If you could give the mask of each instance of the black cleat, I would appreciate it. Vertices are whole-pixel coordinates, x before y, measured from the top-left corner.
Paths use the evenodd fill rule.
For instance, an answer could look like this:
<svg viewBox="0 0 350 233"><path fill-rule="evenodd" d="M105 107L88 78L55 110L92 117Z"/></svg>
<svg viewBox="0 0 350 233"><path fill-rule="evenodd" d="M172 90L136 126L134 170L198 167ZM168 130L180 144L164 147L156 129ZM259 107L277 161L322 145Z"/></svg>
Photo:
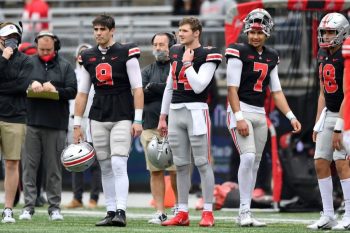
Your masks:
<svg viewBox="0 0 350 233"><path fill-rule="evenodd" d="M114 225L112 221L112 220L115 216L115 212L113 211L108 211L106 217L100 221L95 224L95 226L112 226Z"/></svg>
<svg viewBox="0 0 350 233"><path fill-rule="evenodd" d="M125 211L120 209L117 209L114 217L112 220L114 226L123 227L127 226L126 225L126 218Z"/></svg>

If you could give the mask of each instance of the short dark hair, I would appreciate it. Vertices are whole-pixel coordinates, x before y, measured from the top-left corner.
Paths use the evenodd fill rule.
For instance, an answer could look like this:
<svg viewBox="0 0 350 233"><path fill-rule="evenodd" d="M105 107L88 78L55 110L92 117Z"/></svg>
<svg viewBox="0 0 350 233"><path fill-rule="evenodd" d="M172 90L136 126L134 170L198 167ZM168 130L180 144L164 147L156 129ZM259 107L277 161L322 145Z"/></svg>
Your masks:
<svg viewBox="0 0 350 233"><path fill-rule="evenodd" d="M112 16L104 14L100 15L99 15L93 20L92 24L93 26L100 25L106 27L111 30L111 29L115 28L115 22Z"/></svg>
<svg viewBox="0 0 350 233"><path fill-rule="evenodd" d="M192 31L194 32L198 30L200 32L200 36L202 32L202 25L198 18L192 16L190 17L185 17L179 22L179 26L184 26L182 25L189 24L190 26Z"/></svg>

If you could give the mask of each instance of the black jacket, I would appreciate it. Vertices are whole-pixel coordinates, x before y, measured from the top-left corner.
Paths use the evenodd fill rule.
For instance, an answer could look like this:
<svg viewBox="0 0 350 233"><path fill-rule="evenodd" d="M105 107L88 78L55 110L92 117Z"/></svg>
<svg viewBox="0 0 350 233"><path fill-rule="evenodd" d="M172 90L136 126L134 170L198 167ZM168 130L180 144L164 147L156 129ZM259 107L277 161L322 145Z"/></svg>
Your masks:
<svg viewBox="0 0 350 233"><path fill-rule="evenodd" d="M31 59L26 55L22 53L15 49L13 54L9 60L6 59L0 55L0 121L3 121L13 123L26 123L26 90L30 82L31 73L33 69L33 63Z"/></svg>
<svg viewBox="0 0 350 233"><path fill-rule="evenodd" d="M160 62L155 62L151 64L144 68L142 72L142 77L144 92L144 109L143 118L144 122L143 127L145 129L152 129L157 128L161 109L162 98L166 84L166 81L169 74L170 68L170 60L164 63Z"/></svg>
<svg viewBox="0 0 350 233"><path fill-rule="evenodd" d="M33 80L43 83L50 81L55 87L59 95L59 100L53 100L33 98L27 98L27 107L28 117L27 125L31 126L52 128L62 130L67 130L69 117L69 104L68 100L75 98L77 91L77 81L73 67L68 62L68 61L58 55L53 60L46 63L41 60L36 54L33 58L34 66Z"/></svg>

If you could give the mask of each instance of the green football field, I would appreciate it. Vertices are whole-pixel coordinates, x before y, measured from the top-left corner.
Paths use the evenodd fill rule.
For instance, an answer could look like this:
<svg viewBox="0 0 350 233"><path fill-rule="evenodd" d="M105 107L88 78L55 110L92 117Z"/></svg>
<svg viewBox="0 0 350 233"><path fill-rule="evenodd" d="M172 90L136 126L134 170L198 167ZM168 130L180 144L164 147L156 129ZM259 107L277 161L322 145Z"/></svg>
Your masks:
<svg viewBox="0 0 350 233"><path fill-rule="evenodd" d="M161 232L185 232L189 233L198 232L215 232L219 233L230 232L274 232L278 233L285 232L297 233L304 232L313 232L306 229L306 225L319 217L319 213L280 213L271 211L255 213L255 217L268 223L268 226L263 228L246 228L238 227L234 222L237 212L233 210L227 210L215 211L215 215L216 223L215 227L209 228L203 228L198 226L200 218L201 212L194 210L190 210L190 227L165 227L148 224L147 221L155 211L150 208L129 208L127 212L127 227L123 228L111 227L95 227L94 223L105 216L104 209L100 208L94 211L85 209L71 210L63 209L64 221L58 222L49 221L46 208L37 208L36 212L31 221L22 221L17 219L21 209L16 208L15 212L16 224L0 224L0 232L13 232L54 233L74 232L76 233L85 232L150 232L154 233Z"/></svg>

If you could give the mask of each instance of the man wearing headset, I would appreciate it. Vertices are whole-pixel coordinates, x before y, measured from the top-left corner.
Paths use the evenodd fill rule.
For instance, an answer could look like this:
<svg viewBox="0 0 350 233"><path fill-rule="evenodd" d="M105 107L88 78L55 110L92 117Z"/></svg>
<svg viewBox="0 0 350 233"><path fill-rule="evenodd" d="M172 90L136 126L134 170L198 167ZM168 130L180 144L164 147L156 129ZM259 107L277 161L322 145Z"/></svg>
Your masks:
<svg viewBox="0 0 350 233"><path fill-rule="evenodd" d="M5 180L4 184L5 190L5 194L4 209L2 215L2 223L15 223L12 210L13 205L18 185L19 177L18 169L21 156L21 148L23 143L25 132L26 101L25 96L25 92L30 80L29 76L33 68L33 64L28 56L18 51L18 45L21 41L22 31L20 27L12 23L4 23L0 25L0 49L1 53L0 58L0 131L1 135L0 142L1 153L5 162Z"/></svg>
<svg viewBox="0 0 350 233"><path fill-rule="evenodd" d="M75 98L77 91L77 83L75 73L73 67L63 58L59 54L60 42L57 36L50 32L46 31L41 31L34 40L37 45L38 54L33 57L34 67L33 80L29 87L37 96L37 98L27 97L27 123L25 143L25 153L22 160L23 174L23 185L25 205L22 213L19 218L22 220L30 220L34 213L34 209L36 197L36 172L39 166L41 159L46 170L46 188L48 204L49 204L48 211L50 220L64 220L60 212L61 192L62 181L60 156L66 141L66 133L68 128L69 112L69 100ZM54 98L56 92L59 98Z"/></svg>
<svg viewBox="0 0 350 233"><path fill-rule="evenodd" d="M154 135L160 138L160 136L157 130L158 121L160 114L163 93L166 85L166 81L170 68L170 64L169 51L170 47L176 43L175 35L168 33L158 33L153 36L152 40L153 54L156 60L156 61L143 69L142 74L142 78L144 94L144 98L143 131L141 135L141 142L145 152L146 158L146 166L150 173L150 186L153 198L155 202L155 207L157 211L153 218L147 222L151 224L160 224L167 219L164 206L165 186L164 177L165 171L157 168L151 164L147 156L147 147ZM170 176L172 187L177 198L176 183L176 176L175 167L174 165L166 169Z"/></svg>

